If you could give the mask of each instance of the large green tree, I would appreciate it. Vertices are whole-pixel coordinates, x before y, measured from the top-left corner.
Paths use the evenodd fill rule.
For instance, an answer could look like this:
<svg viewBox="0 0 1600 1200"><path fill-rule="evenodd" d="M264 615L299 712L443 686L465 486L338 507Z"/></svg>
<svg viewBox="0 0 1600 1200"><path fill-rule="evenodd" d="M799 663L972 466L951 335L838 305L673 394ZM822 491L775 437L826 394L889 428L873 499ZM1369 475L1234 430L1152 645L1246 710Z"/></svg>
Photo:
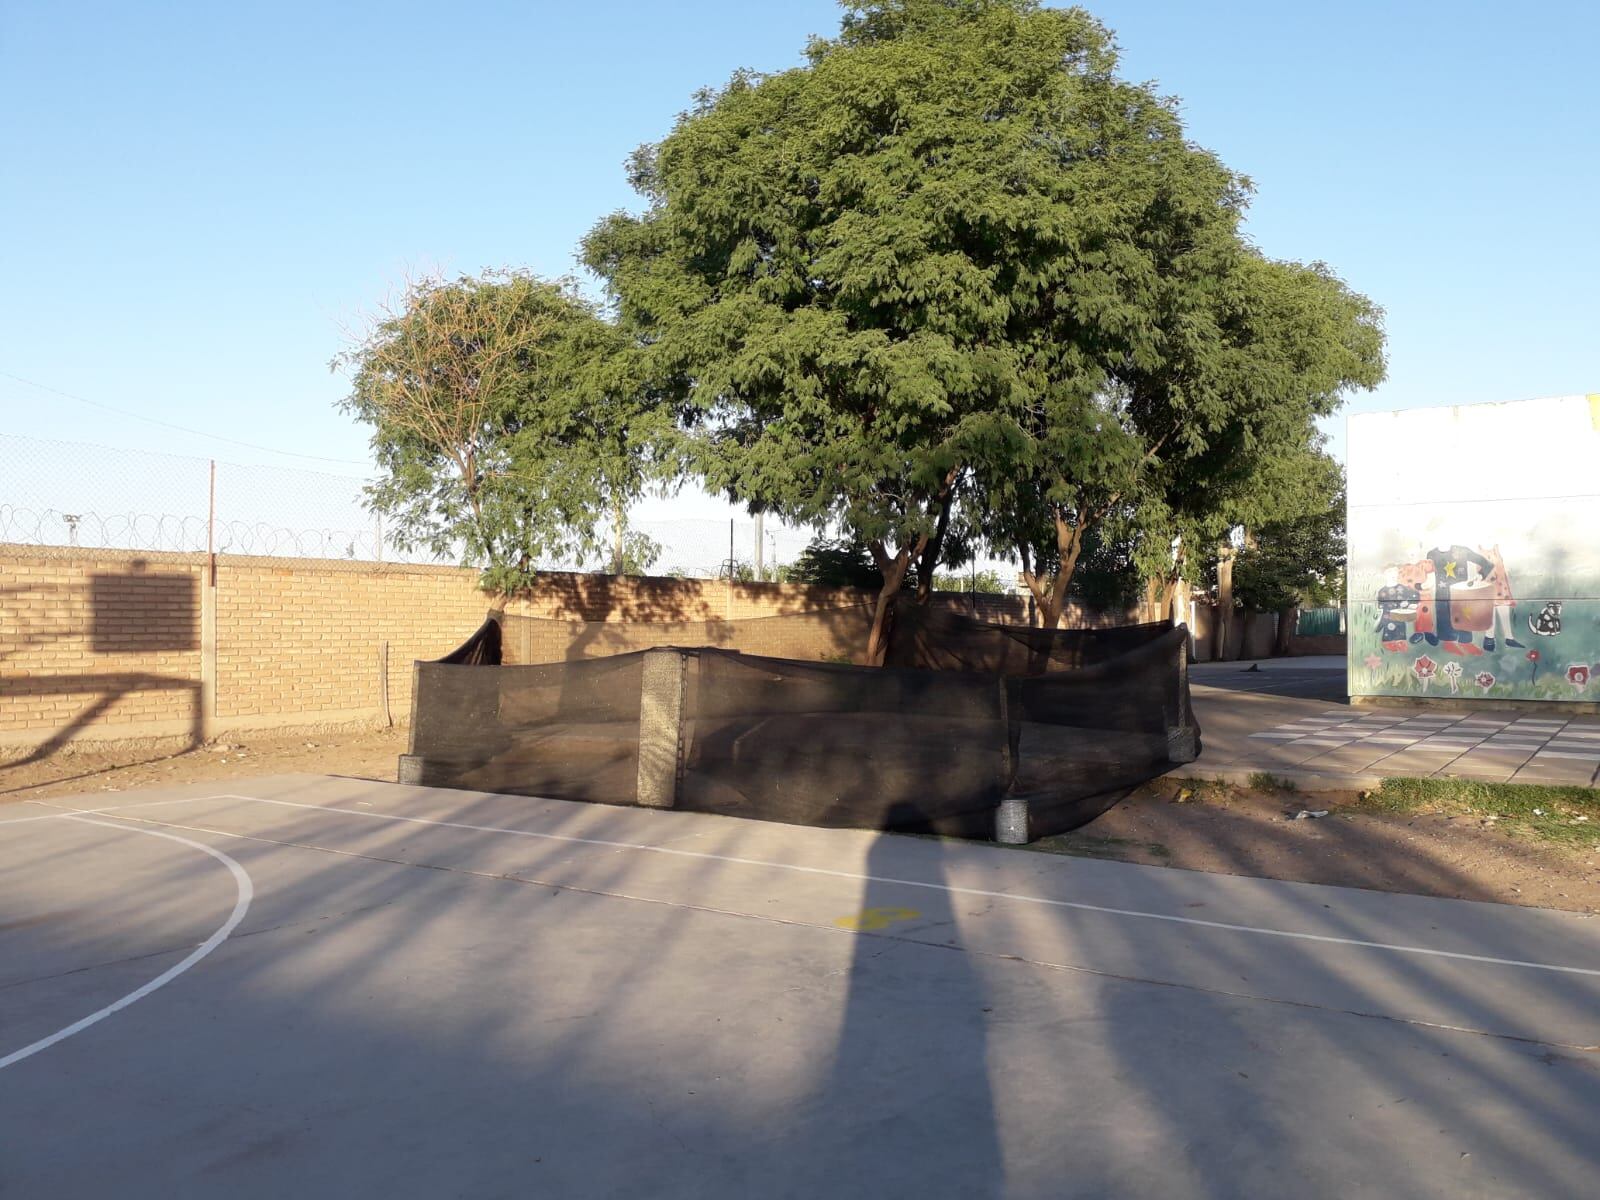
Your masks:
<svg viewBox="0 0 1600 1200"><path fill-rule="evenodd" d="M395 543L482 567L485 588L506 594L531 581L540 560L603 561L616 554L619 515L640 493L661 460L661 410L631 370L638 364L622 351L621 334L568 286L519 272L498 271L452 279L429 278L410 284L401 301L379 315L360 339L334 362L351 375L351 390L342 407L373 427L372 444L382 475L367 489L370 507L386 516Z"/></svg>
<svg viewBox="0 0 1600 1200"><path fill-rule="evenodd" d="M686 401L692 466L712 489L795 522L836 528L867 547L883 579L866 655L880 658L887 614L909 575L930 581L947 545L971 546L970 524L995 546L1020 553L1048 622L1054 624L1088 533L1100 521L1148 511L1163 522L1187 522L1209 462L1232 494L1235 454L1251 466L1275 429L1303 418L1314 385L1293 377L1287 363L1307 348L1287 348L1268 327L1300 298L1297 268L1266 262L1238 233L1247 183L1186 139L1173 103L1116 75L1116 51L1108 31L1081 9L1046 9L1033 0L884 0L848 4L839 36L811 43L804 66L770 75L737 74L723 90L704 93L664 141L635 155L631 176L648 207L605 219L586 240L586 260L604 279L653 379Z"/></svg>
<svg viewBox="0 0 1600 1200"><path fill-rule="evenodd" d="M906 3L850 5L839 37L812 42L805 66L768 76L739 74L720 92L705 94L663 142L636 155L632 180L650 203L642 216L614 215L589 236L585 255L616 295L625 326L648 348L653 378L677 382L700 416L694 466L711 488L800 524L835 526L867 546L883 578L867 656L879 657L890 604L915 566L926 566L964 468L1018 436L1013 410L1029 400L1015 334L1054 290L1040 272L1074 235L1076 204L1045 187L1079 152L1082 97L1109 84L1113 55L1107 32L1080 10L1045 10L1032 3Z"/></svg>

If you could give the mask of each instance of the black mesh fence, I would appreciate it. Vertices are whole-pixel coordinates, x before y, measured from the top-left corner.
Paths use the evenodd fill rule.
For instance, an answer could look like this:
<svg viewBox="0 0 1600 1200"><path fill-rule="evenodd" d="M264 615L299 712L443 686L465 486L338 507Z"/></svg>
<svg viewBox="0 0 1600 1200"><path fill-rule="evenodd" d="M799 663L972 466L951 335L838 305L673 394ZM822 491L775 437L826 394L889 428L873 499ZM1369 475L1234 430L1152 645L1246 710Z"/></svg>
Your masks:
<svg viewBox="0 0 1600 1200"><path fill-rule="evenodd" d="M713 647L662 648L535 666L470 665L491 658L493 634L484 628L458 653L465 661L418 664L411 753L401 773L414 782L617 804L650 804L789 823L889 829L1020 840L1075 828L1104 812L1132 788L1199 753L1185 670L1187 631L1162 624L1101 631L1028 632L1033 640L995 642L991 628L968 622L969 645L940 648L942 660L984 663L988 669L871 668L761 656ZM1027 662L1084 662L1076 668L1024 675Z"/></svg>
<svg viewBox="0 0 1600 1200"><path fill-rule="evenodd" d="M512 666L419 663L416 667L411 753L434 765L431 782L471 789L630 805L636 798L643 651L604 658L546 665Z"/></svg>
<svg viewBox="0 0 1600 1200"><path fill-rule="evenodd" d="M1170 623L1133 624L1104 628L1043 629L1024 625L988 623L932 607L901 604L896 611L886 662L889 666L944 670L962 670L1008 675L1031 675L1082 668L1105 662L1140 647L1170 628Z"/></svg>

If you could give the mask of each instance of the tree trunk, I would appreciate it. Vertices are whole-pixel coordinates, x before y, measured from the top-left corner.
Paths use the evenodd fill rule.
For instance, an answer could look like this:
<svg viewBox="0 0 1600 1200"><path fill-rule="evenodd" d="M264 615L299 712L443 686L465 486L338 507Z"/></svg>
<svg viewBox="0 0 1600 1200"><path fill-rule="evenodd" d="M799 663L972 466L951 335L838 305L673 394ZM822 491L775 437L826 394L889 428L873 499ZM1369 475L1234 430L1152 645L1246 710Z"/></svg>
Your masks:
<svg viewBox="0 0 1600 1200"><path fill-rule="evenodd" d="M918 575L916 593L916 603L924 606L932 595L934 570L940 555L947 533L954 498L947 489L940 501L941 506L934 535L926 544L918 560Z"/></svg>
<svg viewBox="0 0 1600 1200"><path fill-rule="evenodd" d="M866 650L866 665L881 666L887 647L888 626L894 603L909 567L909 557L902 553L891 568L884 571L884 584L877 597Z"/></svg>
<svg viewBox="0 0 1600 1200"><path fill-rule="evenodd" d="M1297 617L1298 605L1292 605L1279 610L1275 640L1274 653L1278 656L1285 656L1289 654Z"/></svg>
<svg viewBox="0 0 1600 1200"><path fill-rule="evenodd" d="M1179 581L1175 578L1168 578L1160 582L1160 591L1159 608L1156 615L1156 620L1176 619L1174 615Z"/></svg>
<svg viewBox="0 0 1600 1200"><path fill-rule="evenodd" d="M1223 661L1229 657L1229 634L1234 605L1233 599L1232 576L1234 550L1230 544L1222 547L1220 551L1217 571L1218 585L1217 607L1216 612L1217 619L1213 642L1213 661Z"/></svg>
<svg viewBox="0 0 1600 1200"><path fill-rule="evenodd" d="M872 542L869 548L884 580L876 601L866 649L866 666L881 666L886 652L890 621L894 603L912 563L925 548L927 539L925 535L914 547L901 549L891 558L883 542Z"/></svg>
<svg viewBox="0 0 1600 1200"><path fill-rule="evenodd" d="M1241 634L1239 644L1232 657L1236 660L1247 654L1250 642L1250 634L1258 614L1252 609L1247 608L1243 612Z"/></svg>

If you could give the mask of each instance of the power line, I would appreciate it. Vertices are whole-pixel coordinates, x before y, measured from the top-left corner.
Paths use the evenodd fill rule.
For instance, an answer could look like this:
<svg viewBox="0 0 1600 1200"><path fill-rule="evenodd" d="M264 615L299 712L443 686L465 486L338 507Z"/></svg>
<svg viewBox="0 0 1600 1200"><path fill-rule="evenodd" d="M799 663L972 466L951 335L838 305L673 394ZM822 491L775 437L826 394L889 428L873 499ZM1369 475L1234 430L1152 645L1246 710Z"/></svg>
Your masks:
<svg viewBox="0 0 1600 1200"><path fill-rule="evenodd" d="M120 408L47 386L5 371L0 371L0 376L39 390L99 409L158 426L183 432L191 435L274 454L316 461L370 467L369 463L291 451L206 432Z"/></svg>

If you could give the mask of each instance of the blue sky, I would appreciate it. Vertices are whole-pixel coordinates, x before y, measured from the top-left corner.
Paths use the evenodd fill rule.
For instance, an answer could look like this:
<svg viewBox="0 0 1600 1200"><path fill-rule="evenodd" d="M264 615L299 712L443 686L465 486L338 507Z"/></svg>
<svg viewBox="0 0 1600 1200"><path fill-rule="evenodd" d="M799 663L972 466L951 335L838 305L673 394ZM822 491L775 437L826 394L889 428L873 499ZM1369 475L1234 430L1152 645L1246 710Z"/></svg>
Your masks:
<svg viewBox="0 0 1600 1200"><path fill-rule="evenodd" d="M0 432L359 473L367 435L333 408L343 386L326 368L348 328L411 271L515 265L554 275L573 271L576 242L601 214L632 203L621 164L636 144L662 136L695 87L721 82L736 66L775 69L796 63L807 35L837 26L832 2L535 3L98 4L9 0L0 18ZM1256 180L1249 232L1270 255L1325 261L1388 310L1390 380L1356 410L1600 391L1600 133L1592 71L1600 17L1592 4L1212 4L1119 0L1089 6L1119 34L1127 74L1181 97L1192 137ZM340 460L322 464L185 434L105 413L17 382L8 375L236 440Z"/></svg>

